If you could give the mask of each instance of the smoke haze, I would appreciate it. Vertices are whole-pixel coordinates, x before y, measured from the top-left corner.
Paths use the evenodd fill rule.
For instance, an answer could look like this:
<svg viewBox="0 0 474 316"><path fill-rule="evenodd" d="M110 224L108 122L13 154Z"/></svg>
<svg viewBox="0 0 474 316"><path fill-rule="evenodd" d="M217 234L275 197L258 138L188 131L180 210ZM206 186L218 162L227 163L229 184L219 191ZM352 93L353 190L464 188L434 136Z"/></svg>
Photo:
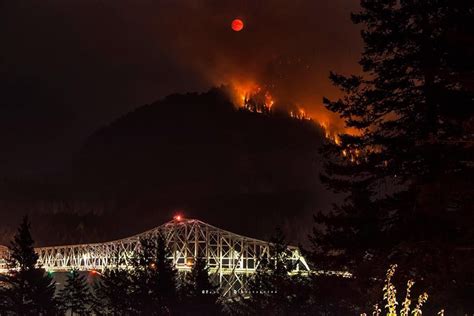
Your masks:
<svg viewBox="0 0 474 316"><path fill-rule="evenodd" d="M215 85L232 83L237 85L253 82L268 88L278 102L292 102L304 107L309 114L321 121L331 121L333 125L339 124L321 105L322 96L336 97L337 93L327 78L330 69L346 73L356 71L356 61L361 48L357 27L351 24L349 14L357 9L358 0L300 0L288 2L283 0L266 1L160 0L91 0L50 1L27 0L22 1L2 1L0 13L0 35L2 39L0 78L4 90L0 104L1 144L10 146L0 162L0 170L10 173L46 170L57 167L67 154L77 149L84 138L99 126L109 122L138 106L149 103L175 92L204 91ZM240 32L233 32L229 24L237 16L245 22L245 29Z"/></svg>

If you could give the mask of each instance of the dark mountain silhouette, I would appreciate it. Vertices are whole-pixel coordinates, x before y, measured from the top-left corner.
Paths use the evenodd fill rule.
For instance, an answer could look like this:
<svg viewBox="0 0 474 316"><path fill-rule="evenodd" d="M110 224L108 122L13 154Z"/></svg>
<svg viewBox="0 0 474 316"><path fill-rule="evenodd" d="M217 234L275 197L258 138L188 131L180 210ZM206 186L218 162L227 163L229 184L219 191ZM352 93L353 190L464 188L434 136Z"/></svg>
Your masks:
<svg viewBox="0 0 474 316"><path fill-rule="evenodd" d="M324 131L312 121L292 118L283 112L257 113L235 108L225 88L217 88L202 94L195 93L171 95L160 101L140 107L98 130L90 136L77 154L71 167L64 175L42 179L1 182L0 202L10 222L2 224L14 228L17 223L12 212L19 215L30 213L35 238L39 245L100 241L127 236L161 224L171 219L175 212L180 211L186 216L200 219L235 232L262 238L268 237L279 224L294 242L304 240L310 225L302 225L311 220L311 214L327 206L330 202L318 179L320 161L317 150L324 139ZM0 244L5 243L13 231L0 227Z"/></svg>
<svg viewBox="0 0 474 316"><path fill-rule="evenodd" d="M313 212L321 196L318 192L318 161L317 150L324 137L321 128L310 120L297 120L281 113L264 115L237 109L230 101L225 89L213 89L203 94L172 95L161 101L141 107L99 130L88 139L76 162L77 175L84 187L107 199L121 201L113 211L116 219L123 219L123 228L139 230L168 220L176 210L183 210L185 215L195 217L245 233L253 235L272 230L277 223L290 226L299 215Z"/></svg>

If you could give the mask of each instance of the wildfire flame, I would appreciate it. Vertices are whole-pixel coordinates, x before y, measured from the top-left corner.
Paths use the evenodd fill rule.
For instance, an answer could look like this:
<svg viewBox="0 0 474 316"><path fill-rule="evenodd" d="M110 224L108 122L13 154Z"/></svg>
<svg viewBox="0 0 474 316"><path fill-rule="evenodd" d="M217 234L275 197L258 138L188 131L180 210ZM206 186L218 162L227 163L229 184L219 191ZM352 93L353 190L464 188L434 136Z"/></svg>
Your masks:
<svg viewBox="0 0 474 316"><path fill-rule="evenodd" d="M319 125L324 130L325 138L337 145L341 147L341 158L353 164L360 164L363 154L359 148L351 148L343 145L341 141L340 134L358 135L359 131L349 128L342 127L341 120L328 111L327 112L321 111L308 114L303 104L296 106L293 105L284 109L291 118L302 120L310 120ZM270 90L266 87L258 84L254 81L236 81L232 81L231 85L233 92L233 103L238 107L246 110L252 112L264 114L271 114L275 109L276 100Z"/></svg>
<svg viewBox="0 0 474 316"><path fill-rule="evenodd" d="M233 92L234 92L234 100L233 100L235 105L241 107L245 107L246 102L254 95L258 94L261 90L261 88L259 85L252 81L244 82L238 81L240 82L234 82L231 84Z"/></svg>
<svg viewBox="0 0 474 316"><path fill-rule="evenodd" d="M232 89L234 92L234 104L239 107L248 110L252 112L263 113L270 113L273 106L275 102L274 98L270 91L257 84L253 82L248 82L244 83L232 84Z"/></svg>
<svg viewBox="0 0 474 316"><path fill-rule="evenodd" d="M274 99L268 90L267 92L266 90L265 95L265 105L269 107L271 109L274 104Z"/></svg>
<svg viewBox="0 0 474 316"><path fill-rule="evenodd" d="M231 85L234 92L233 99L234 104L239 107L253 112L262 113L270 113L276 103L276 99L269 89L256 83L257 82L251 80L245 81L232 81ZM304 105L299 105L288 110L290 117L302 120L311 120L320 125L323 129L325 133L325 137L338 145L342 144L338 133L345 132L343 133L355 134L355 131L344 129L339 128L340 124L332 124L335 119L331 116L329 112L327 114L321 113L309 115L307 112ZM355 161L359 154L348 150L343 150L341 155Z"/></svg>

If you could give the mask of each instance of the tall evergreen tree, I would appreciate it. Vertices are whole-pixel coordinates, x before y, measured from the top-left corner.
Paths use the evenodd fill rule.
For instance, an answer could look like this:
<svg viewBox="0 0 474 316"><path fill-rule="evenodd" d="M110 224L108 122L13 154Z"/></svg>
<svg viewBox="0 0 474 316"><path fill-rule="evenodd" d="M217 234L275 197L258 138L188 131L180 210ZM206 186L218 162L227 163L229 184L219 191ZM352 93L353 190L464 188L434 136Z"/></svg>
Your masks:
<svg viewBox="0 0 474 316"><path fill-rule="evenodd" d="M310 312L309 308L310 292L309 284L306 278L298 275L292 276L290 274L294 269L296 263L291 260L291 256L288 252L285 237L281 229L277 228L274 235L270 240L271 257L264 257L260 259L256 272L248 284L249 298L242 299L232 306L240 310L243 314L262 315L304 315Z"/></svg>
<svg viewBox="0 0 474 316"><path fill-rule="evenodd" d="M22 315L54 315L57 311L57 303L55 297L55 283L49 275L44 269L37 267L38 256L33 249L34 242L30 233L30 224L27 217L25 216L10 246L10 257L8 260L9 274L0 276L0 283L4 284L0 292L0 301L3 305L2 307L7 314Z"/></svg>
<svg viewBox="0 0 474 316"><path fill-rule="evenodd" d="M133 290L134 290L130 276L130 271L117 267L104 270L100 279L93 286L94 292L91 309L96 315L131 315L138 314L134 307L136 303L133 299Z"/></svg>
<svg viewBox="0 0 474 316"><path fill-rule="evenodd" d="M194 261L190 276L190 281L192 285L192 295L197 297L203 294L210 292L216 292L216 286L212 284L209 275L209 269L204 258L199 257Z"/></svg>
<svg viewBox="0 0 474 316"><path fill-rule="evenodd" d="M159 301L164 314L168 313L167 311L176 307L177 301L177 270L174 265L172 259L172 255L166 244L166 240L160 235L155 242L156 246L155 256L156 256L155 262L157 275L156 280L154 284Z"/></svg>
<svg viewBox="0 0 474 316"><path fill-rule="evenodd" d="M61 308L66 314L70 313L71 316L76 315L88 315L90 311L91 303L91 294L86 279L84 275L80 275L78 270L74 269L68 273L66 283L64 287L60 292L60 296Z"/></svg>
<svg viewBox="0 0 474 316"><path fill-rule="evenodd" d="M452 262L456 260L458 249L465 245L473 246L472 229L466 222L472 222L473 188L470 184L474 171L473 135L474 91L472 83L474 79L474 4L470 0L361 0L361 12L352 15L352 21L363 26L362 36L365 46L361 61L363 75L344 76L332 73L329 78L345 94L340 100L323 100L328 109L339 114L356 133L340 135L340 144L329 143L323 150L327 162L321 178L328 187L347 196L344 203L335 207L330 213L316 217L316 228L312 238L316 262L327 263L329 268L350 269L361 281L369 273L382 274L389 261L397 261L400 267L408 269L405 273L429 283L425 286L439 304L454 304L451 295L464 280L453 280Z"/></svg>
<svg viewBox="0 0 474 316"><path fill-rule="evenodd" d="M132 302L134 309L140 313L152 315L156 315L160 313L163 308L158 288L159 288L159 275L157 267L157 241L150 238L145 238L140 240L140 251L135 254L130 260L129 264L131 268L130 272L131 284L133 290L131 294L132 298Z"/></svg>
<svg viewBox="0 0 474 316"><path fill-rule="evenodd" d="M104 271L104 275L94 288L95 297L93 309L99 314L113 314L166 315L176 310L178 301L177 284L177 271L173 264L170 252L163 237L145 238L140 240L140 249L125 261L129 268L125 269L121 267L121 262L117 260L117 267Z"/></svg>
<svg viewBox="0 0 474 316"><path fill-rule="evenodd" d="M191 312L195 315L217 315L220 311L220 307L217 301L219 296L216 286L211 282L209 274L209 269L204 258L199 257L195 259L191 272L186 277L183 296L182 298L183 302L182 307L183 305L187 312Z"/></svg>

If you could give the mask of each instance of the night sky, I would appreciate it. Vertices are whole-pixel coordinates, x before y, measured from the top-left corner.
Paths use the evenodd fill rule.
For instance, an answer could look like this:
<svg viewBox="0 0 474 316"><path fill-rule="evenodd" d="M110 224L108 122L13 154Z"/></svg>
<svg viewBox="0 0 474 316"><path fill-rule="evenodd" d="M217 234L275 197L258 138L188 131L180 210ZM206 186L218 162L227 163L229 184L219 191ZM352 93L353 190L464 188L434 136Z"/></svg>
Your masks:
<svg viewBox="0 0 474 316"><path fill-rule="evenodd" d="M84 138L101 126L137 107L176 92L203 91L220 84L254 82L268 87L279 101L290 101L300 104L314 117L332 121L334 127L340 124L321 107L322 96L335 96L336 91L327 78L330 69L346 73L357 71L357 61L361 46L357 27L350 22L349 13L357 10L358 0L236 1L113 0L99 1L92 0L48 1L26 0L22 1L2 1L0 5L0 37L2 41L0 52L0 77L2 90L0 105L0 171L5 175L16 175L44 173L57 169L80 147ZM244 21L246 27L240 32L232 32L230 22L237 17Z"/></svg>

